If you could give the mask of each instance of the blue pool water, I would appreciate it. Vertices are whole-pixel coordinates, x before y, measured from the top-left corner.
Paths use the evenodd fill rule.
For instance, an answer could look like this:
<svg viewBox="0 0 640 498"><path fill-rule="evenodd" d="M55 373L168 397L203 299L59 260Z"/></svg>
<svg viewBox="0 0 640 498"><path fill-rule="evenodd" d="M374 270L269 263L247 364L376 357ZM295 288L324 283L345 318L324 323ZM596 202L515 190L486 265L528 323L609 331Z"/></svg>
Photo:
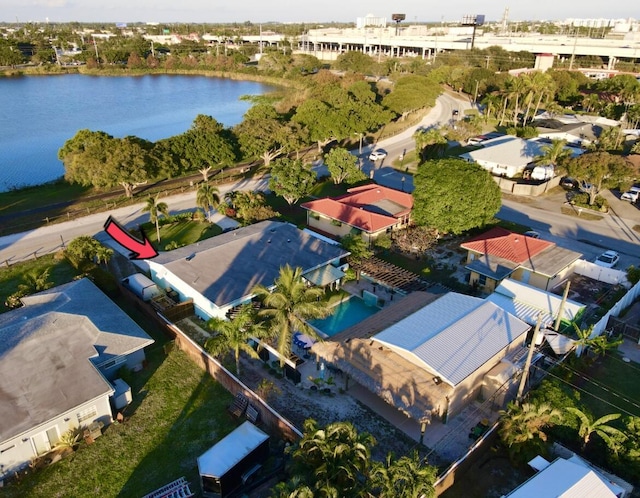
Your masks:
<svg viewBox="0 0 640 498"><path fill-rule="evenodd" d="M333 314L325 319L309 321L309 323L314 327L330 337L376 313L379 308L365 304L363 300L355 296L353 296L342 302L333 308Z"/></svg>

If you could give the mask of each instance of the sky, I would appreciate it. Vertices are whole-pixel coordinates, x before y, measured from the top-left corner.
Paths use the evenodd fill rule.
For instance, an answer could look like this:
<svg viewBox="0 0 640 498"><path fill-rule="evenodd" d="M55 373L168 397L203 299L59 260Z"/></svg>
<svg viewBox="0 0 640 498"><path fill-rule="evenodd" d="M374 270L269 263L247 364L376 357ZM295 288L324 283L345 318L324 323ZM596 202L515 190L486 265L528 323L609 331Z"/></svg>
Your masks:
<svg viewBox="0 0 640 498"><path fill-rule="evenodd" d="M569 18L640 18L640 8L635 2L626 0L582 0L576 8L577 1L541 0L506 3L488 2L483 6L473 0L450 0L446 1L402 0L392 2L380 0L276 0L57 0L0 0L0 22L97 22L114 23L118 22L203 23L251 22L256 23L272 21L287 22L355 22L357 17L363 17L369 14L390 19L392 13L405 13L407 22L457 22L465 15L485 14L487 21L497 21L502 18L505 8L509 7L509 20L515 21L530 20L563 20Z"/></svg>

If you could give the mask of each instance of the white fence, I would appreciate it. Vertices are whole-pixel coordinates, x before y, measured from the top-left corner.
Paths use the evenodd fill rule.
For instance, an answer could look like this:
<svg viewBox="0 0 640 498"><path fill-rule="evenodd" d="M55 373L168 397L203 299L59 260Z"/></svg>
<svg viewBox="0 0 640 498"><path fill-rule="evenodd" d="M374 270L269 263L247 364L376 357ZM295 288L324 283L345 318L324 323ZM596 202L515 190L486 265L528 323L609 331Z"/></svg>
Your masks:
<svg viewBox="0 0 640 498"><path fill-rule="evenodd" d="M585 260L578 260L574 266L574 272L580 275L596 280L610 284L621 285L629 289L631 286L627 279L627 275L625 271L618 270L611 268L605 268Z"/></svg>
<svg viewBox="0 0 640 498"><path fill-rule="evenodd" d="M619 316L621 312L630 306L640 295L640 280L622 297L622 299L615 304L594 326L591 337L595 337L602 334L606 329L610 316Z"/></svg>

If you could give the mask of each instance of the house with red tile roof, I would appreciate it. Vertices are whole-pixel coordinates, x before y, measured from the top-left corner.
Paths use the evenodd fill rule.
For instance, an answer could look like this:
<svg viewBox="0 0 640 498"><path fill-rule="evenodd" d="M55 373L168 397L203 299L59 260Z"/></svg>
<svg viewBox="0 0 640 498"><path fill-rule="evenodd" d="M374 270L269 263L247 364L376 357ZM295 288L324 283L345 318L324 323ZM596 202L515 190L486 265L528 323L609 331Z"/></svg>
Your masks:
<svg viewBox="0 0 640 498"><path fill-rule="evenodd" d="M302 208L307 209L307 225L314 230L337 237L342 237L349 234L361 234L366 241L370 242L383 233L389 233L394 230L406 227L410 220L411 211L413 206L413 198L411 194L374 184L348 189L348 193L342 196L315 200L302 204Z"/></svg>
<svg viewBox="0 0 640 498"><path fill-rule="evenodd" d="M575 263L581 258L582 254L558 246L552 242L512 232L500 227L496 227L463 243L461 247L467 251L466 269L470 271L470 285L476 285L485 292L491 292L507 277L544 290L551 290L565 280L573 271Z"/></svg>

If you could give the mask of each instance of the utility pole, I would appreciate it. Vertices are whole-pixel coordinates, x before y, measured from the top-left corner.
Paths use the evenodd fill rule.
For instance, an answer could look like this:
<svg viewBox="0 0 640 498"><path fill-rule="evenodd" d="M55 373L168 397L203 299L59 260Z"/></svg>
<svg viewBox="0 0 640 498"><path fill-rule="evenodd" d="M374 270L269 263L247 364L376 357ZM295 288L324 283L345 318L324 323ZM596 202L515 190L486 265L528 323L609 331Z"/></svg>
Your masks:
<svg viewBox="0 0 640 498"><path fill-rule="evenodd" d="M542 314L539 313L536 325L534 330L524 368L522 374L521 379L516 398L516 402L519 404L521 400L528 375L529 370L532 359L533 352L537 338L541 323L542 318Z"/></svg>
<svg viewBox="0 0 640 498"><path fill-rule="evenodd" d="M564 312L564 308L567 300L570 286L570 281L568 280L564 291L563 296L554 325L554 329L556 332L560 330L559 329L562 317Z"/></svg>

